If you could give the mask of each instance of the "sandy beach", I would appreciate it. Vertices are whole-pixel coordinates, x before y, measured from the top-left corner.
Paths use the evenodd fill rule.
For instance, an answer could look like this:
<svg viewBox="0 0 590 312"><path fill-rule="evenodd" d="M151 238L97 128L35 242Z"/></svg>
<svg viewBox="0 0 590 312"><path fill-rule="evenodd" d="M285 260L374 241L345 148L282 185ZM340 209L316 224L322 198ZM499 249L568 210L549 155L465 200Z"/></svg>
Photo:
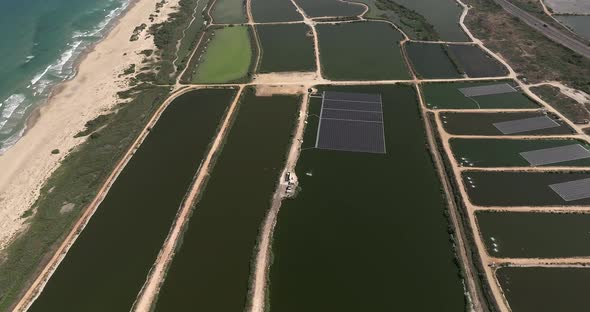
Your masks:
<svg viewBox="0 0 590 312"><path fill-rule="evenodd" d="M138 52L147 49L155 49L153 39L146 32L152 24L161 22L167 19L169 14L176 9L179 0L168 0L156 14L156 5L161 0L135 0L105 38L97 44L80 62L76 77L61 84L56 88L48 101L40 107L30 127L22 138L4 154L0 156L0 233L0 251L4 249L15 235L26 228L26 219L21 217L35 202L44 183L66 155L74 148L85 140L85 138L73 138L75 134L82 130L87 122L108 111L117 103L117 93L129 87L124 77L117 77L132 64L141 67L141 63L145 56ZM134 29L144 23L148 25L136 41L129 41ZM60 154L51 154L54 149L59 149ZM150 22L150 14L155 14L155 18Z"/></svg>

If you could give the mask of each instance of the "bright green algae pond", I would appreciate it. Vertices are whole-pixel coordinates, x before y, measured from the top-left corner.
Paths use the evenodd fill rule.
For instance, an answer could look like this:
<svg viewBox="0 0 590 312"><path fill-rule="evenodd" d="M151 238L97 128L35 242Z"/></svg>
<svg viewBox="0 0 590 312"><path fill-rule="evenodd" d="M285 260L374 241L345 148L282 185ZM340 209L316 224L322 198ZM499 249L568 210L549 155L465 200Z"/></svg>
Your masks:
<svg viewBox="0 0 590 312"><path fill-rule="evenodd" d="M174 100L166 110L114 183L103 201L42 292L29 311L86 311L129 311L148 275L183 199L216 131L217 127L236 91L228 89L210 89L189 92Z"/></svg>
<svg viewBox="0 0 590 312"><path fill-rule="evenodd" d="M522 93L518 92L490 95L473 97L469 98L464 96L459 89L463 88L508 83L514 86L513 81L501 80L500 81L470 82L436 83L423 84L423 87L426 104L429 108L446 109L468 109L491 108L519 109L522 108L540 108L535 102Z"/></svg>
<svg viewBox="0 0 590 312"><path fill-rule="evenodd" d="M521 166L530 166L529 162L519 154L525 152L549 148L578 144L584 147L585 149L590 150L590 144L583 141L572 139L559 139L525 140L503 139L471 139L455 138L450 141L453 154L458 163L464 166L470 166L471 163L476 167L498 167ZM581 159L549 164L544 166L590 166L590 158Z"/></svg>
<svg viewBox="0 0 590 312"><path fill-rule="evenodd" d="M436 172L425 146L425 134L414 90L409 86L367 86L363 87L323 87L319 89L382 94L387 154L343 152L314 149L321 99L312 98L302 152L296 168L301 189L296 198L284 201L279 213L273 241L273 262L270 269L270 311L297 311L463 311L465 307L463 288L453 258L452 248L447 231L447 222L444 216L445 204ZM424 294L428 294L428 300L424 300Z"/></svg>
<svg viewBox="0 0 590 312"><path fill-rule="evenodd" d="M315 71L316 67L315 60L313 37L307 34L311 34L311 29L306 24L288 24L284 25L257 25L256 29L260 38L262 51L261 61L258 72L264 73L275 72L306 71Z"/></svg>
<svg viewBox="0 0 590 312"><path fill-rule="evenodd" d="M588 294L590 290L590 268L560 268L530 267L506 267L498 269L496 274L512 312L583 312L587 311L590 304L590 298Z"/></svg>
<svg viewBox="0 0 590 312"><path fill-rule="evenodd" d="M505 257L516 258L520 257L535 258L590 256L590 214L576 213L541 213L519 212L478 212L476 216L482 237L486 245L488 253L496 257Z"/></svg>
<svg viewBox="0 0 590 312"><path fill-rule="evenodd" d="M319 38L320 58L323 66L322 71L327 78L338 80L381 80L410 79L408 69L403 59L399 42L403 36L392 26L383 22L357 22L334 25L320 24L316 26Z"/></svg>
<svg viewBox="0 0 590 312"><path fill-rule="evenodd" d="M248 72L252 58L252 49L248 27L244 26L237 26L235 27L227 27L215 30L211 42L204 53L203 58L203 62L198 64L196 69L196 73L193 77L193 82L198 83L225 83L237 80L246 76Z"/></svg>
<svg viewBox="0 0 590 312"><path fill-rule="evenodd" d="M258 237L258 231L269 208L286 157L300 102L299 97L289 96L257 97L247 88L236 118L202 195L193 212L179 250L175 255L156 304L156 311L184 311L188 310L207 311L243 311L246 305L252 262Z"/></svg>

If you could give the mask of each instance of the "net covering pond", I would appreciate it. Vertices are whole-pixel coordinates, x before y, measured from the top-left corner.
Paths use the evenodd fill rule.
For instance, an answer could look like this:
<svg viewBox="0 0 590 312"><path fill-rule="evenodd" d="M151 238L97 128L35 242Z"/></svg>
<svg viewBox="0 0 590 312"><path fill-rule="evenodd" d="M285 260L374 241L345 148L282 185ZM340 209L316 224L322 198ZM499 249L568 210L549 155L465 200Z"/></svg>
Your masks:
<svg viewBox="0 0 590 312"><path fill-rule="evenodd" d="M379 153L383 154L386 153L381 95L377 94L349 93L329 91L323 93L322 106L320 116L320 120L315 147L321 149L345 151L358 152Z"/></svg>
<svg viewBox="0 0 590 312"><path fill-rule="evenodd" d="M501 84L496 84L480 86L461 88L458 90L466 97L472 97L490 95L508 93L516 92L517 90L508 83L499 83Z"/></svg>
<svg viewBox="0 0 590 312"><path fill-rule="evenodd" d="M524 152L519 154L533 166L537 166L558 163L588 158L590 158L590 152L580 144L569 145L549 148Z"/></svg>
<svg viewBox="0 0 590 312"><path fill-rule="evenodd" d="M581 199L590 198L590 177L585 179L577 180L560 183L549 185L551 189L557 193L563 200L568 201L572 201Z"/></svg>
<svg viewBox="0 0 590 312"><path fill-rule="evenodd" d="M537 117L533 117L502 122L492 124L500 131L504 134L512 134L525 132L558 127L560 127L560 124L556 122L548 116L541 116Z"/></svg>

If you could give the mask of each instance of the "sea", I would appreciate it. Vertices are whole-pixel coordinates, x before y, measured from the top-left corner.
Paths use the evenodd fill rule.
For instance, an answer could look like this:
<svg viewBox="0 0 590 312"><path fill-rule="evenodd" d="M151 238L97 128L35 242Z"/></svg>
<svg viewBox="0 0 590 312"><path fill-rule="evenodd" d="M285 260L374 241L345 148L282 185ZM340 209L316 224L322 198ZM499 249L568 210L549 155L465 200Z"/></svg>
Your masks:
<svg viewBox="0 0 590 312"><path fill-rule="evenodd" d="M123 13L131 0L0 0L0 73L0 155L12 146L24 133L28 118L35 109L46 101L54 87L65 80L70 79L76 74L76 65L81 56L106 34L118 16Z"/></svg>

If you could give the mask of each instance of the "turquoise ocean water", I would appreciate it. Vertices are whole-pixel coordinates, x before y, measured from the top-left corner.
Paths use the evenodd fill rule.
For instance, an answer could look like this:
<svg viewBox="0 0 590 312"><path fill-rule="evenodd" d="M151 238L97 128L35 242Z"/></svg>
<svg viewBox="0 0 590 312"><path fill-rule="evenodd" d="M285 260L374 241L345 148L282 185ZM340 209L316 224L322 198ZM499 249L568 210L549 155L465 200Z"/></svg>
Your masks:
<svg viewBox="0 0 590 312"><path fill-rule="evenodd" d="M128 5L129 0L0 0L0 73L0 155L20 138L25 128L26 120L35 107L42 104L56 84L74 76L76 61L95 42L101 39L109 29L116 17L120 15Z"/></svg>

